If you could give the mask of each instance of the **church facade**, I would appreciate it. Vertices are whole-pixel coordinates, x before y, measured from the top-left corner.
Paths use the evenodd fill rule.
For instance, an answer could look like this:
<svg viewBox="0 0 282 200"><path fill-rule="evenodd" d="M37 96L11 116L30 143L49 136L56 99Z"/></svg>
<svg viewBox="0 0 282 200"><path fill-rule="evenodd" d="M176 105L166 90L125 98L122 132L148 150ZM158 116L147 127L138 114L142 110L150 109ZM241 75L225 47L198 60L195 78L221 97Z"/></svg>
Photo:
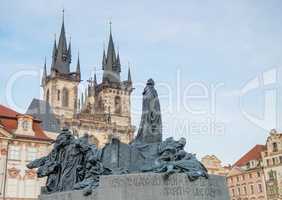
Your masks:
<svg viewBox="0 0 282 200"><path fill-rule="evenodd" d="M63 21L58 44L55 38L52 55L52 62L49 70L47 70L47 66L45 62L42 80L42 86L44 93L43 100L49 104L53 112L61 127L67 127L71 129L75 135L80 136L85 134L89 134L94 142L99 146L103 146L113 138L119 139L122 143L129 143L132 139L135 130L131 123L131 94L133 90L130 69L128 69L128 76L127 80L121 80L120 76L122 69L119 52L116 52L111 30L110 33L107 51L104 49L102 61L103 76L102 81L98 84L96 74L88 80L87 89L81 94L79 94L78 88L81 83L81 69L79 55L76 64L76 69L73 73L70 69L72 60L71 42L67 43L66 36L64 18Z"/></svg>

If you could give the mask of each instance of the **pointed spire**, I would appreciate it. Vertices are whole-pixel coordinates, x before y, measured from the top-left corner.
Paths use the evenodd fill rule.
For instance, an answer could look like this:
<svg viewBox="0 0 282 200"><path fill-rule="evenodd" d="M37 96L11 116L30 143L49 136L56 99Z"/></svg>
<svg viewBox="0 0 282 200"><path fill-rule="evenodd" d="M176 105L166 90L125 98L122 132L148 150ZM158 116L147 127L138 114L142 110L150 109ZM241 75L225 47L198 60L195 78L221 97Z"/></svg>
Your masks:
<svg viewBox="0 0 282 200"><path fill-rule="evenodd" d="M41 81L42 86L46 84L45 83L47 75L47 69L46 58L45 56L44 69L42 79L42 83Z"/></svg>
<svg viewBox="0 0 282 200"><path fill-rule="evenodd" d="M94 86L97 86L97 79L96 72L95 70L94 77Z"/></svg>
<svg viewBox="0 0 282 200"><path fill-rule="evenodd" d="M127 79L128 83L132 83L131 73L130 66L128 69L128 81Z"/></svg>
<svg viewBox="0 0 282 200"><path fill-rule="evenodd" d="M56 37L56 33L55 35L54 42L52 56L54 60L56 58L57 50L57 46Z"/></svg>
<svg viewBox="0 0 282 200"><path fill-rule="evenodd" d="M106 81L113 82L120 82L120 68L117 63L117 58L115 50L115 48L112 35L112 26L111 28L112 23L110 21L110 31L109 40L108 44L107 55L103 56L103 60L103 64L105 64L103 68L104 72L103 77L103 82L108 82ZM106 58L105 60L104 58L105 56Z"/></svg>
<svg viewBox="0 0 282 200"><path fill-rule="evenodd" d="M66 51L67 49L66 35L65 30L64 15L64 9L63 11L62 24L61 29L59 41L59 45L58 48L63 48L60 50L62 50Z"/></svg>
<svg viewBox="0 0 282 200"><path fill-rule="evenodd" d="M79 81L81 78L81 74L80 61L80 56L78 51L78 58L77 62L76 73L78 77Z"/></svg>
<svg viewBox="0 0 282 200"><path fill-rule="evenodd" d="M54 67L59 73L68 74L70 71L71 53L71 43L69 46L69 50L67 46L65 27L64 18L64 9L63 11L62 23L61 30L58 45L57 49L56 62L54 66Z"/></svg>
<svg viewBox="0 0 282 200"><path fill-rule="evenodd" d="M55 35L54 42L52 54L52 61L51 70L53 70L54 69L57 57L57 46L56 37L56 33Z"/></svg>
<svg viewBox="0 0 282 200"><path fill-rule="evenodd" d="M118 73L119 72L121 72L121 68L120 59L119 53L118 51L116 63Z"/></svg>
<svg viewBox="0 0 282 200"><path fill-rule="evenodd" d="M114 44L112 34L112 23L110 20L110 33L108 46L107 57L107 64L111 64L110 68L111 67L113 67L111 66L115 63L116 59L116 56Z"/></svg>
<svg viewBox="0 0 282 200"><path fill-rule="evenodd" d="M71 52L71 36L70 39L68 49L68 60L70 64L71 62L72 55Z"/></svg>
<svg viewBox="0 0 282 200"><path fill-rule="evenodd" d="M105 70L105 67L107 63L106 58L105 48L103 51L103 56L102 65L102 69Z"/></svg>

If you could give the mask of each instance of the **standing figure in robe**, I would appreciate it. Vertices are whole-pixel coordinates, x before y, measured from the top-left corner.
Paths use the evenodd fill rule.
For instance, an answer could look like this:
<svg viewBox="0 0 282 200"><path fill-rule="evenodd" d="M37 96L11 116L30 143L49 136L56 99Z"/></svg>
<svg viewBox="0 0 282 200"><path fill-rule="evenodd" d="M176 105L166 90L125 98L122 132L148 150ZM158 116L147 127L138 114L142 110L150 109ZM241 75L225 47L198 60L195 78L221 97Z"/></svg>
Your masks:
<svg viewBox="0 0 282 200"><path fill-rule="evenodd" d="M158 143L162 142L162 123L161 114L160 103L158 98L158 94L155 88L154 87L155 83L154 83L153 79L149 79L143 93L142 115L140 124L137 137L136 136L135 142L138 143Z"/></svg>

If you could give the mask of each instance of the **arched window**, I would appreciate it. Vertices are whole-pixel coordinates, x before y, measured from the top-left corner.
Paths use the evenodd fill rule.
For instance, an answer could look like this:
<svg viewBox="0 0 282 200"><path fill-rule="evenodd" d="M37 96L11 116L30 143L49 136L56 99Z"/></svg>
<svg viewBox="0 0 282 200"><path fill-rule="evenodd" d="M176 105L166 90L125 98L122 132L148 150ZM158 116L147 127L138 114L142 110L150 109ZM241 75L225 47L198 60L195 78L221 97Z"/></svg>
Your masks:
<svg viewBox="0 0 282 200"><path fill-rule="evenodd" d="M117 114L121 114L121 98L118 96L116 96L115 99L115 113Z"/></svg>
<svg viewBox="0 0 282 200"><path fill-rule="evenodd" d="M67 89L65 87L62 92L62 106L67 107L68 107L69 103L69 93Z"/></svg>
<svg viewBox="0 0 282 200"><path fill-rule="evenodd" d="M46 102L50 103L49 102L49 97L50 99L49 95L50 96L49 92L50 93L48 88L46 95Z"/></svg>
<svg viewBox="0 0 282 200"><path fill-rule="evenodd" d="M58 90L57 93L57 100L60 101L60 97L61 93L60 95L60 90Z"/></svg>

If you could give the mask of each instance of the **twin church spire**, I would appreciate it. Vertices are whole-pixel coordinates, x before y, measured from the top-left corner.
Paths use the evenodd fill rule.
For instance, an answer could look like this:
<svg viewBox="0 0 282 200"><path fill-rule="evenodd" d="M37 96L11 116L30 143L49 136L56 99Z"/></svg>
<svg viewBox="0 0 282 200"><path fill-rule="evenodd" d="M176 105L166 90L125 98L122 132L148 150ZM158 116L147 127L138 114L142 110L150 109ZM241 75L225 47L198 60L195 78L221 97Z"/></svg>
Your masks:
<svg viewBox="0 0 282 200"><path fill-rule="evenodd" d="M70 65L72 60L71 47L71 42L70 40L68 46L67 44L65 28L64 17L64 13L62 23L60 35L58 43L58 47L57 45L56 38L55 39L53 49L52 62L51 71L54 71L63 74L69 74L70 72Z"/></svg>
<svg viewBox="0 0 282 200"><path fill-rule="evenodd" d="M103 82L120 82L120 78L121 66L120 62L119 53L117 55L116 53L112 35L112 31L110 30L109 42L108 44L107 55L104 50L103 54L102 69L104 70L103 77Z"/></svg>
<svg viewBox="0 0 282 200"><path fill-rule="evenodd" d="M60 34L58 44L55 36L53 48L52 57L51 72L51 76L54 75L64 76L66 78L70 78L80 82L81 80L81 72L79 54L78 56L76 70L75 72L71 72L70 65L72 61L71 40L67 43L65 27L64 12L63 10L63 16ZM120 72L121 74L121 66L119 52L117 54L113 40L112 31L110 27L110 32L108 45L107 52L104 48L103 56L102 65L103 72L102 83L121 83ZM46 66L46 58L45 60L44 71L43 75L42 84L45 82L48 76ZM128 80L125 82L131 83L131 75L129 69L128 76ZM111 27L111 22L110 25ZM95 77L96 79L96 74Z"/></svg>

